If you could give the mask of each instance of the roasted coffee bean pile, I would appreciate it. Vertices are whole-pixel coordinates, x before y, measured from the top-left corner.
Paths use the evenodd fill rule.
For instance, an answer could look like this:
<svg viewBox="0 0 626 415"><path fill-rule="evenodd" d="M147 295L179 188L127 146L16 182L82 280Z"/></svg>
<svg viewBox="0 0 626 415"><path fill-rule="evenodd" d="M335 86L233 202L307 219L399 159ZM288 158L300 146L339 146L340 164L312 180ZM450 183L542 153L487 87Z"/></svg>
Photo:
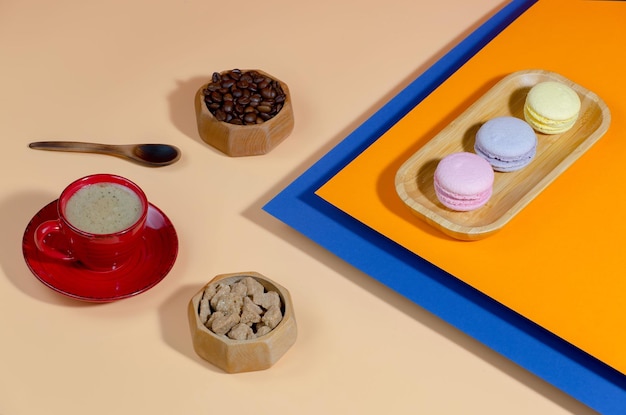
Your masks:
<svg viewBox="0 0 626 415"><path fill-rule="evenodd" d="M279 82L256 71L242 71L237 68L223 73L214 72L212 80L203 91L205 103L208 109L218 120L238 125L249 125L262 123L274 117L282 109L286 96Z"/></svg>

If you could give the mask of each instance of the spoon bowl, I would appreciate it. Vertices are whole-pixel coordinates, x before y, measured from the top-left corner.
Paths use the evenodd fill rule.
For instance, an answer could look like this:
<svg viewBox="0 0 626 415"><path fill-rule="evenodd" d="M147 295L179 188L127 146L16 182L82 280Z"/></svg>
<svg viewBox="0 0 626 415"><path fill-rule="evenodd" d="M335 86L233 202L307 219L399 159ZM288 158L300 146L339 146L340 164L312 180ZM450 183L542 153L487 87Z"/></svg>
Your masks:
<svg viewBox="0 0 626 415"><path fill-rule="evenodd" d="M76 152L104 154L123 158L147 167L160 167L172 164L179 160L181 156L181 152L177 147L167 144L142 144L116 145L84 142L66 141L42 141L30 143L29 147L35 149L53 151Z"/></svg>

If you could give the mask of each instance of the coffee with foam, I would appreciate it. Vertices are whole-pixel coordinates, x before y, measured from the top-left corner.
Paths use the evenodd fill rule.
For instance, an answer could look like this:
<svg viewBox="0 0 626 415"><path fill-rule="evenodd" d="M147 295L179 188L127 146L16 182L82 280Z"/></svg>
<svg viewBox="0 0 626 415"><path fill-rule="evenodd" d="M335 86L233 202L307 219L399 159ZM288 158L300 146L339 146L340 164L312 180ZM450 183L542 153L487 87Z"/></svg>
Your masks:
<svg viewBox="0 0 626 415"><path fill-rule="evenodd" d="M82 187L73 194L66 203L64 210L68 222L82 231L95 234L110 234L120 232L132 226L142 215L142 203L139 197L130 189L122 185L106 182L92 184Z"/></svg>

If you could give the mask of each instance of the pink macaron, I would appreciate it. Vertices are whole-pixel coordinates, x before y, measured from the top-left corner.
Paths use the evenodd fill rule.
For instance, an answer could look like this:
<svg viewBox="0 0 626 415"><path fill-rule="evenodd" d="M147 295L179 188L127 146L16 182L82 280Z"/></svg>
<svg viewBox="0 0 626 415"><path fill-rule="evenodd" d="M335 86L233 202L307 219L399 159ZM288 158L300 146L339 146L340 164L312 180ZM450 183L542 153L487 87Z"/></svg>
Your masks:
<svg viewBox="0 0 626 415"><path fill-rule="evenodd" d="M492 194L494 175L493 169L489 162L474 153L464 152L458 152L446 156L439 163L434 174L434 185L436 196L443 205L450 209L457 211L469 211L474 210L486 204Z"/></svg>

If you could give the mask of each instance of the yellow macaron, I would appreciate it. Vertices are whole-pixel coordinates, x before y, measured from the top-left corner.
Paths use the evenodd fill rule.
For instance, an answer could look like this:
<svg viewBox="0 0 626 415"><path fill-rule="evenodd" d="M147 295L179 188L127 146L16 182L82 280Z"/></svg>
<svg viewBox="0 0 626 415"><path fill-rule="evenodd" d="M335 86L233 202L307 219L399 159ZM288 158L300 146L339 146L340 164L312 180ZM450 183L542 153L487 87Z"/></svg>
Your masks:
<svg viewBox="0 0 626 415"><path fill-rule="evenodd" d="M572 128L579 116L581 106L581 102L577 93L571 88L563 83L552 81L546 81L537 84L531 88L527 95L524 108L524 116L527 122L537 131L546 134L557 134L562 133Z"/></svg>

